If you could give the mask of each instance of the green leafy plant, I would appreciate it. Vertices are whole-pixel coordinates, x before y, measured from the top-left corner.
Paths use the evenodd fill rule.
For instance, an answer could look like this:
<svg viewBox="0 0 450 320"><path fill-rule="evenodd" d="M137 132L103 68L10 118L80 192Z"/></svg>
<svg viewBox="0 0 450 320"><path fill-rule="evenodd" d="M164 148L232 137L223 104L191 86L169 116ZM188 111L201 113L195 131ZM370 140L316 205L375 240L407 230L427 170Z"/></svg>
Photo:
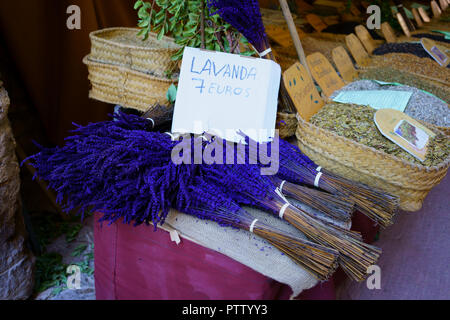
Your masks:
<svg viewBox="0 0 450 320"><path fill-rule="evenodd" d="M174 60L180 60L185 46L200 48L211 50L247 55L251 55L254 53L251 49L241 53L239 43L247 44L247 41L230 25L226 23L217 15L210 15L206 6L206 0L155 0L149 1L137 0L134 6L139 18L137 26L141 29L138 35L143 37L144 40L148 38L150 32L157 34L157 39L161 39L165 35L170 35L181 48L172 58Z"/></svg>
<svg viewBox="0 0 450 320"><path fill-rule="evenodd" d="M36 263L35 286L35 292L41 292L46 290L52 287L59 287L66 283L67 278L65 273L67 265L62 262L62 256L57 253L46 253L36 258Z"/></svg>
<svg viewBox="0 0 450 320"><path fill-rule="evenodd" d="M65 289L67 281L67 276L66 272L68 265L63 262L63 258L60 253L47 251L47 245L61 236L65 236L65 239L68 244L76 240L82 227L78 216L70 216L67 220L63 220L61 216L52 212L35 212L32 216L32 222L38 236L42 253L36 257L36 264L34 293L37 294L50 288L54 288L50 294L56 295ZM90 275L95 271L90 266L91 261L94 259L93 254L93 244L89 245L92 252L84 253L89 246L86 244L79 244L71 253L72 257L78 257L83 256L83 261L76 263L80 268L81 272ZM92 214L85 212L84 217L90 216Z"/></svg>

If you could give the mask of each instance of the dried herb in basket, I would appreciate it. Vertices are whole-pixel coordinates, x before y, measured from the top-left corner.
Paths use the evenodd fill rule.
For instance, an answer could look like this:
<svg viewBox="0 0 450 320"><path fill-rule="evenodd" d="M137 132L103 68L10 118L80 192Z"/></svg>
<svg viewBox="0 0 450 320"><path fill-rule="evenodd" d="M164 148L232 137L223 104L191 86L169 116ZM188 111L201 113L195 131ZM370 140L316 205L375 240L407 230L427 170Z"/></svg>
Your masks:
<svg viewBox="0 0 450 320"><path fill-rule="evenodd" d="M444 134L440 132L436 132L437 134L429 143L425 162L421 162L385 137L380 133L373 119L376 110L370 107L348 104L335 103L326 105L316 114L311 118L310 122L318 127L332 131L339 135L365 145L407 161L417 164L431 167L439 164L449 157L450 153L450 139Z"/></svg>

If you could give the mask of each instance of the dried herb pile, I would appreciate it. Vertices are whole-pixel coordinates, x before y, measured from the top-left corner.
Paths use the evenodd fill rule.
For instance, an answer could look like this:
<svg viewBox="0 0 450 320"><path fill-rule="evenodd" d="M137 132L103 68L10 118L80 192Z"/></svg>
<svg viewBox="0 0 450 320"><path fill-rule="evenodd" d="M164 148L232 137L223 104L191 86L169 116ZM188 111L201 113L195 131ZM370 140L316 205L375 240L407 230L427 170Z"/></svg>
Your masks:
<svg viewBox="0 0 450 320"><path fill-rule="evenodd" d="M388 82L395 82L414 87L421 89L433 94L446 102L450 102L450 87L441 85L438 83L434 83L430 81L418 78L406 72L398 70L393 69L390 67L382 67L380 68L375 68L367 70L361 70L359 74L359 79L370 79Z"/></svg>
<svg viewBox="0 0 450 320"><path fill-rule="evenodd" d="M311 118L310 122L318 127L332 131L339 135L365 145L407 161L420 165L428 166L434 166L439 164L446 160L450 154L450 139L442 133L438 132L434 139L430 140L425 162L421 162L382 135L376 126L374 120L373 121L376 110L371 107L337 103L326 105L315 115Z"/></svg>
<svg viewBox="0 0 450 320"><path fill-rule="evenodd" d="M333 98L343 91L381 90L400 91L413 92L404 111L404 113L418 120L421 120L434 125L442 127L450 127L450 114L448 104L441 100L414 87L399 85L380 84L371 80L361 80L350 83L341 89L334 92L329 98Z"/></svg>

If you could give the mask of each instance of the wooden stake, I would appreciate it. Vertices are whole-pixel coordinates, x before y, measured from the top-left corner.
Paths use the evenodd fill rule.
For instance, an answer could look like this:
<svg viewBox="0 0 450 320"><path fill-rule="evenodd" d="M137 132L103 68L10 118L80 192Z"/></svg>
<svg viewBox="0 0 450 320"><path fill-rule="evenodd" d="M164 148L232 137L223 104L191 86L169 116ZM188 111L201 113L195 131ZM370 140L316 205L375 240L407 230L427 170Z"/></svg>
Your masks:
<svg viewBox="0 0 450 320"><path fill-rule="evenodd" d="M401 0L393 0L398 10L398 11L402 16L403 20L409 31L415 31L416 29L412 22L409 19L406 14L405 8L404 7Z"/></svg>
<svg viewBox="0 0 450 320"><path fill-rule="evenodd" d="M422 21L420 17L419 13L416 8L413 8L412 11L414 18L418 26L418 27L422 27L423 25Z"/></svg>
<svg viewBox="0 0 450 320"><path fill-rule="evenodd" d="M387 40L385 41L389 43L393 43L397 42L397 38L392 28L389 24L388 22L385 22L381 24L381 29L385 39Z"/></svg>
<svg viewBox="0 0 450 320"><path fill-rule="evenodd" d="M300 61L301 63L306 69L309 75L312 77L311 72L307 63L306 57L302 46L301 41L296 28L293 18L286 0L279 0L280 5L281 7L286 21L295 47Z"/></svg>
<svg viewBox="0 0 450 320"><path fill-rule="evenodd" d="M425 10L421 7L419 7L418 11L422 19L425 23L429 23L431 21L428 15Z"/></svg>

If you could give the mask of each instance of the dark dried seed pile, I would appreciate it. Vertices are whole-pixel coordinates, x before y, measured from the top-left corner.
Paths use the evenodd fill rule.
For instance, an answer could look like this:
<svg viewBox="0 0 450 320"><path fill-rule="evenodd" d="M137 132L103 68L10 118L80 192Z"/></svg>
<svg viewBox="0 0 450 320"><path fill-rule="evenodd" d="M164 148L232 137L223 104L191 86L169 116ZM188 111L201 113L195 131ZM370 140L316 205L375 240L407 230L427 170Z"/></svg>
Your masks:
<svg viewBox="0 0 450 320"><path fill-rule="evenodd" d="M384 55L390 53L406 53L413 54L421 58L428 58L432 59L432 57L425 51L420 43L411 43L406 42L402 43L387 43L380 46L373 51L373 55Z"/></svg>

